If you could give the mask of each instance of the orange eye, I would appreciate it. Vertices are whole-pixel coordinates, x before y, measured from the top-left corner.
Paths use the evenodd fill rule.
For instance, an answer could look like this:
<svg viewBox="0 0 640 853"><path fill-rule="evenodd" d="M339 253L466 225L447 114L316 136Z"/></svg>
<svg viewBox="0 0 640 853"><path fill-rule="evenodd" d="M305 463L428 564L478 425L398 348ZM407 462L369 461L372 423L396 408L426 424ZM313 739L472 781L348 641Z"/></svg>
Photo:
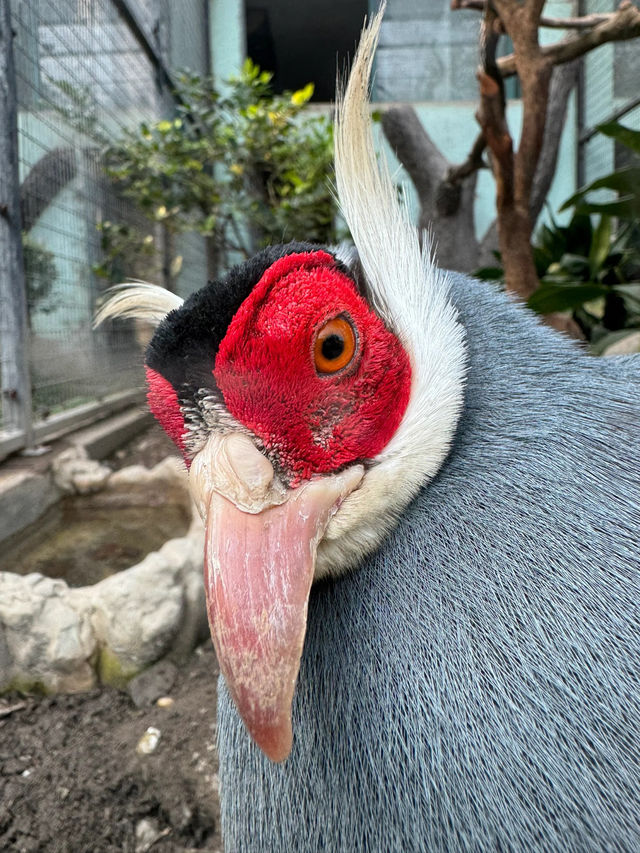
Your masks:
<svg viewBox="0 0 640 853"><path fill-rule="evenodd" d="M321 374L332 374L346 367L353 359L357 346L356 334L352 325L345 317L340 316L328 321L318 332L314 344L314 361L317 372Z"/></svg>

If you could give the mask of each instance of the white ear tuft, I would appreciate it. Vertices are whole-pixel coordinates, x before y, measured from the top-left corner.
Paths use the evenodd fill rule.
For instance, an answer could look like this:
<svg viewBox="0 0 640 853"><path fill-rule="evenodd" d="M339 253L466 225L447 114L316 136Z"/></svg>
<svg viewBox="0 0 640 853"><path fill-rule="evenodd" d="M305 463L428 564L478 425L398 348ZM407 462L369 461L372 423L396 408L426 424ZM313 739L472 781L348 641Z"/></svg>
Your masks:
<svg viewBox="0 0 640 853"><path fill-rule="evenodd" d="M362 35L346 89L338 97L335 137L336 182L341 209L352 235L366 283L367 297L377 312L399 338L412 362L412 386L409 404L398 430L368 469L360 487L349 495L332 519L318 550L317 576L354 564L377 546L418 491L436 474L447 454L463 404L466 364L464 333L448 295L449 285L447 274L436 268L427 234L421 242L405 206L400 204L384 157L376 158L370 114L369 81L385 3ZM338 256L349 264L350 256L341 249Z"/></svg>
<svg viewBox="0 0 640 853"><path fill-rule="evenodd" d="M144 282L133 282L114 286L108 290L108 298L95 314L93 328L95 328L108 319L120 318L139 319L149 322L157 326L171 311L181 307L184 301L181 297L163 288L153 284Z"/></svg>

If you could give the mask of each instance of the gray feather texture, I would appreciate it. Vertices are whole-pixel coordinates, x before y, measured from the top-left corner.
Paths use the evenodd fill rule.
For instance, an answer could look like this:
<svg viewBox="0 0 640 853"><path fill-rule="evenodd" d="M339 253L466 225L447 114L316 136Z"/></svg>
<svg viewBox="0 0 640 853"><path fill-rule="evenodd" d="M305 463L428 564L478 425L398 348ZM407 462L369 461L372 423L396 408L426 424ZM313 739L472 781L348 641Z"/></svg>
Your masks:
<svg viewBox="0 0 640 853"><path fill-rule="evenodd" d="M347 577L317 585L312 591L305 648L293 709L294 748L282 766L270 763L250 740L221 682L218 716L223 829L227 851L390 853L414 851L573 852L640 851L640 362L640 357L593 359L490 287L462 276L452 276L452 296L465 327L470 361L464 408L451 451L438 474L419 494L380 549Z"/></svg>

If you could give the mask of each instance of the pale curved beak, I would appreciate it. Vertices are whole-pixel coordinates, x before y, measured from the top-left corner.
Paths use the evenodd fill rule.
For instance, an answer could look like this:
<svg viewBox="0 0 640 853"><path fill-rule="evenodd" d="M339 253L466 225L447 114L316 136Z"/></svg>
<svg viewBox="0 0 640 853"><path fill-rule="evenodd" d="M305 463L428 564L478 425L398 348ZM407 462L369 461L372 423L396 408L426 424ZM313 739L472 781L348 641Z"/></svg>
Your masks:
<svg viewBox="0 0 640 853"><path fill-rule="evenodd" d="M317 546L329 522L346 496L359 485L365 470L358 464L339 473L303 482L297 489L286 490L276 479L271 464L244 434L234 433L226 436L212 435L203 450L195 458L190 469L190 486L205 524L205 587L210 628L222 672L238 710L254 740L272 761L281 761L289 755L292 745L291 707L305 637L309 594L314 575Z"/></svg>

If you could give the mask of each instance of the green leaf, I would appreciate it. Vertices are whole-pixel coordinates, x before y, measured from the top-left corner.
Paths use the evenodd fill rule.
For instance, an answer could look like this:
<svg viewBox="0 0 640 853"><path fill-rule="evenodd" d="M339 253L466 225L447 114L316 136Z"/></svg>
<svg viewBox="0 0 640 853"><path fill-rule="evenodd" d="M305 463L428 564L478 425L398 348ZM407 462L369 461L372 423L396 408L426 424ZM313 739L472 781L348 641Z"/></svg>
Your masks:
<svg viewBox="0 0 640 853"><path fill-rule="evenodd" d="M309 101L313 94L314 90L314 83L309 83L304 87L291 94L291 103L296 106L301 106Z"/></svg>
<svg viewBox="0 0 640 853"><path fill-rule="evenodd" d="M635 313L640 311L640 282L631 282L629 283L613 285L611 289L622 296L627 310L631 313Z"/></svg>
<svg viewBox="0 0 640 853"><path fill-rule="evenodd" d="M612 235L612 222L610 216L603 214L597 226L593 232L591 247L589 253L589 267L591 278L595 279L609 254Z"/></svg>
<svg viewBox="0 0 640 853"><path fill-rule="evenodd" d="M627 195L612 201L599 203L595 202L579 202L576 209L580 212L585 214L598 213L606 214L623 219L634 219L640 215L640 196Z"/></svg>
<svg viewBox="0 0 640 853"><path fill-rule="evenodd" d="M560 206L560 211L582 204L582 210L589 212L586 207L589 203L585 198L589 193L598 190L606 189L622 193L625 198L632 198L640 195L640 166L626 166L600 178L580 189Z"/></svg>
<svg viewBox="0 0 640 853"><path fill-rule="evenodd" d="M626 147L640 154L640 131L629 128L615 121L604 123L597 126L597 130L607 136L614 139Z"/></svg>
<svg viewBox="0 0 640 853"><path fill-rule="evenodd" d="M554 272L563 272L567 277L574 278L578 278L584 280L588 273L590 267L589 258L585 256L571 253L565 253L561 258L557 268L554 268Z"/></svg>
<svg viewBox="0 0 640 853"><path fill-rule="evenodd" d="M563 283L548 281L543 281L540 286L529 298L527 303L528 307L540 314L545 314L573 310L588 302L606 294L609 290L606 286L593 283Z"/></svg>
<svg viewBox="0 0 640 853"><path fill-rule="evenodd" d="M500 267L483 267L473 271L473 276L479 279L487 281L492 280L500 280L504 278L504 270Z"/></svg>
<svg viewBox="0 0 640 853"><path fill-rule="evenodd" d="M600 320L603 318L606 310L606 299L603 295L597 298L584 303L582 307L584 311Z"/></svg>

